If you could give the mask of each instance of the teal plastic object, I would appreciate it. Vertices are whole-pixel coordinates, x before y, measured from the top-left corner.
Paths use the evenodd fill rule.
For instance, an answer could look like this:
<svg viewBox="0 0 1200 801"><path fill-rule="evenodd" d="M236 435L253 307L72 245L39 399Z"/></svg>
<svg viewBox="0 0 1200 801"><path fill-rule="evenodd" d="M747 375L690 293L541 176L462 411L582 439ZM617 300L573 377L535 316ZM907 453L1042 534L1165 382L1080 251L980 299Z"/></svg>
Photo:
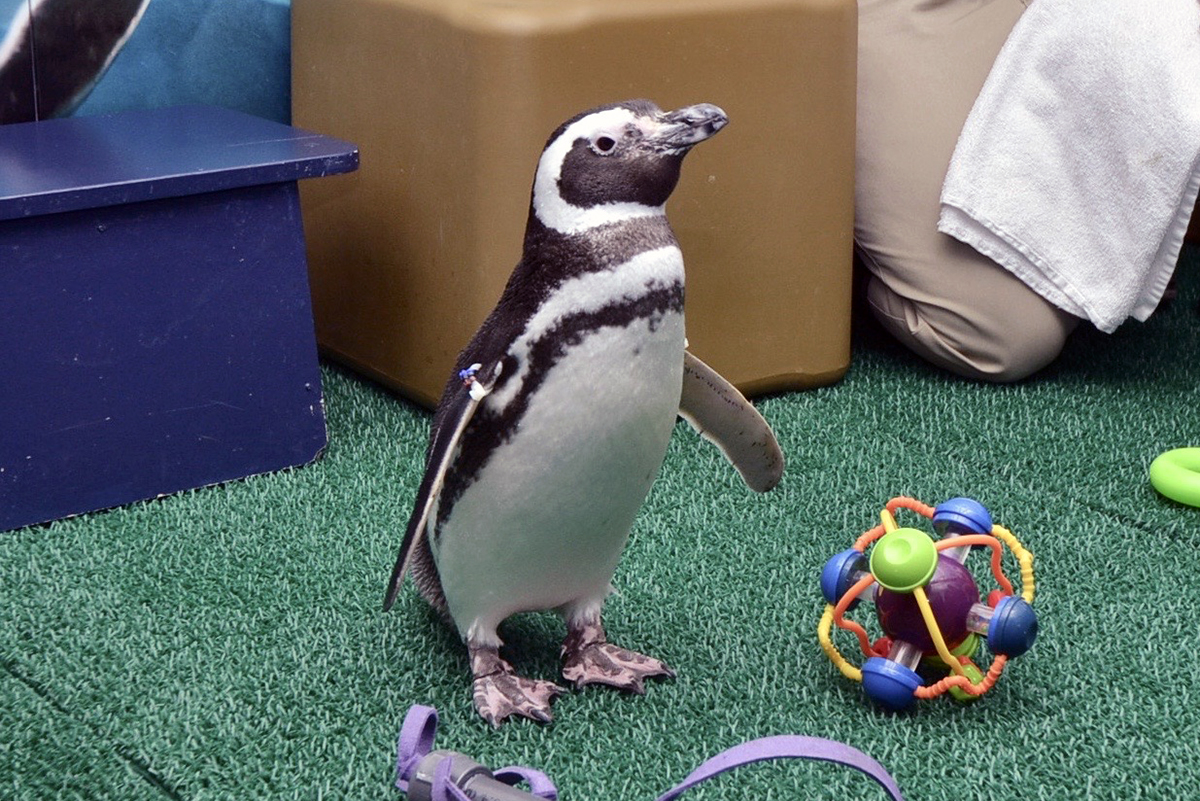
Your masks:
<svg viewBox="0 0 1200 801"><path fill-rule="evenodd" d="M1149 476L1152 486L1163 496L1183 504L1200 507L1200 447L1186 447L1170 450L1160 455L1150 465Z"/></svg>

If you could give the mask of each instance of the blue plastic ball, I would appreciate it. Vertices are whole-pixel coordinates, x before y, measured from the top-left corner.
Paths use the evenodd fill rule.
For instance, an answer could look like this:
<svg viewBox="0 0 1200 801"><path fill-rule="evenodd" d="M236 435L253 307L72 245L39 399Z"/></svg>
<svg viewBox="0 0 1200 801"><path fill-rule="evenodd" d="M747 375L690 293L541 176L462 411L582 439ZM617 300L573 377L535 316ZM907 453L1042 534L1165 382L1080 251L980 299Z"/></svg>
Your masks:
<svg viewBox="0 0 1200 801"><path fill-rule="evenodd" d="M836 604L855 582L855 574L867 571L864 554L854 549L848 549L829 559L822 571L820 579L821 591L827 603ZM852 609L859 603L857 598L848 608Z"/></svg>
<svg viewBox="0 0 1200 801"><path fill-rule="evenodd" d="M1005 655L1011 658L1019 657L1032 647L1038 632L1038 623L1036 614L1029 603L1019 596L1006 596L996 605L988 629L987 639L989 648L995 653Z"/></svg>
<svg viewBox="0 0 1200 801"><path fill-rule="evenodd" d="M968 534L987 534L992 531L993 525L991 516L987 509L977 501L964 497L957 497L946 501L936 507L932 519L934 528L940 536Z"/></svg>
<svg viewBox="0 0 1200 801"><path fill-rule="evenodd" d="M911 705L915 697L915 691L922 686L922 681L916 672L900 664L881 657L872 657L867 659L862 668L862 684L865 692L872 701L892 711L900 711Z"/></svg>

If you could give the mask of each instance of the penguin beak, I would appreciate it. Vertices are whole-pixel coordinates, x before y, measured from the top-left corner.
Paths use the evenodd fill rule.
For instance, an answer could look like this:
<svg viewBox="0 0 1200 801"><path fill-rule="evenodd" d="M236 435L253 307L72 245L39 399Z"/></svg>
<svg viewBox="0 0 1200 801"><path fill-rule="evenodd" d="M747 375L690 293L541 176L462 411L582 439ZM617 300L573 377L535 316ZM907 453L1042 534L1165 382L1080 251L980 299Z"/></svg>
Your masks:
<svg viewBox="0 0 1200 801"><path fill-rule="evenodd" d="M659 114L656 129L647 139L647 143L657 150L674 153L681 155L695 145L709 138L728 124L728 117L722 109L712 104L702 103Z"/></svg>

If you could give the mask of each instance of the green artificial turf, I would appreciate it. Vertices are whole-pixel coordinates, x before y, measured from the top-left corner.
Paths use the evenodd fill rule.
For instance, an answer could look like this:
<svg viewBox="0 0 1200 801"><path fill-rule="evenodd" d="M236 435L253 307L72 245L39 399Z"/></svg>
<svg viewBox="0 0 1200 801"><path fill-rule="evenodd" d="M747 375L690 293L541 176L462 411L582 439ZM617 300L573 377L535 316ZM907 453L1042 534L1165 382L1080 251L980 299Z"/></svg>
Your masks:
<svg viewBox="0 0 1200 801"><path fill-rule="evenodd" d="M1128 324L1112 337L1080 330L1059 362L1032 382L1000 387L958 381L923 365L864 325L857 331L852 369L837 386L762 399L790 463L781 486L763 497L749 493L715 451L681 424L618 572L606 619L612 640L663 658L679 672L677 680L653 682L643 698L595 688L561 697L551 728L518 721L494 732L472 712L465 650L408 588L391 614L380 613L383 590L419 479L429 415L337 367L324 369L330 445L323 459L308 467L0 535L0 798L240 799L261 798L401 798L391 786L396 733L410 704L433 704L444 717L439 742L491 765L529 764L554 777L564 800L653 799L718 750L767 734L794 733L836 738L868 752L891 770L909 799L1176 798L1200 785L1200 711L1191 687L1200 596L1194 564L1200 542L1200 511L1163 500L1146 483L1149 460L1166 448L1200 444L1200 253L1189 248L1180 271L1180 298L1145 324ZM823 606L817 580L823 563L874 524L885 500L901 493L933 503L962 493L979 499L1036 554L1040 639L981 701L969 706L938 698L901 715L878 711L823 656L814 633ZM871 781L830 764L778 763L747 768L688 794L691 799L883 798ZM503 629L517 666L530 675L554 678L562 625L551 615L527 615Z"/></svg>

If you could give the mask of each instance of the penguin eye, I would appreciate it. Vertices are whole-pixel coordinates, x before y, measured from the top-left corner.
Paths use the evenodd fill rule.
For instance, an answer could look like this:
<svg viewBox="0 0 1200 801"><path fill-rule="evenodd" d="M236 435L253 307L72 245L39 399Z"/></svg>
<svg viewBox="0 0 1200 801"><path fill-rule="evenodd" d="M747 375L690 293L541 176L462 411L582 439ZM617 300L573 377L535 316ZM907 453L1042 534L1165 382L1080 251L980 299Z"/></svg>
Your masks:
<svg viewBox="0 0 1200 801"><path fill-rule="evenodd" d="M592 149L597 153L601 155L607 155L613 152L616 147L617 143L615 139L606 135L602 135L593 140L592 145Z"/></svg>

